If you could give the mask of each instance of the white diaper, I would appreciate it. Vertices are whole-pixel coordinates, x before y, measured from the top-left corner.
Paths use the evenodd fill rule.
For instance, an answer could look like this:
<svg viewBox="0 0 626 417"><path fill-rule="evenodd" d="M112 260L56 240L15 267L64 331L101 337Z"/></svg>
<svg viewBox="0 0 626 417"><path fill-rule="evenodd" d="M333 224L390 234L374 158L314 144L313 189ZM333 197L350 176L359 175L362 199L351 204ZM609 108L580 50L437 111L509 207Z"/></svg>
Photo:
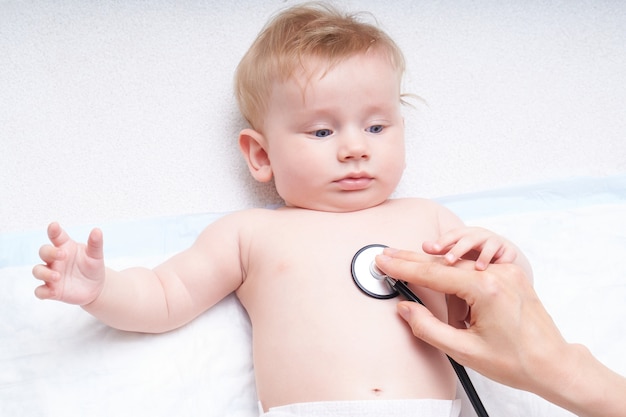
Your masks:
<svg viewBox="0 0 626 417"><path fill-rule="evenodd" d="M335 401L300 403L270 408L268 412L264 414L261 407L261 416L266 417L383 417L459 417L461 409L461 400L411 399L409 400L374 400L352 401Z"/></svg>

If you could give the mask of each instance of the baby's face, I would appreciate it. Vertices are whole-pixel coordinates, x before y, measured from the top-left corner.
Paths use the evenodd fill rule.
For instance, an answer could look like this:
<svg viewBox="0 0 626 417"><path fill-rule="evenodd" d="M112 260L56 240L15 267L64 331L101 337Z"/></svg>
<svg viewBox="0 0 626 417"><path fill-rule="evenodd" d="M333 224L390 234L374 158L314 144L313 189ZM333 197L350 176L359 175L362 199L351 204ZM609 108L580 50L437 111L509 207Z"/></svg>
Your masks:
<svg viewBox="0 0 626 417"><path fill-rule="evenodd" d="M346 212L372 207L386 201L397 186L405 166L404 121L401 113L400 76L386 58L376 52L349 58L325 72L325 68L296 76L274 86L264 124L264 134L267 141L267 150L277 190L288 206L335 212ZM306 62L316 69L316 60L312 59Z"/></svg>

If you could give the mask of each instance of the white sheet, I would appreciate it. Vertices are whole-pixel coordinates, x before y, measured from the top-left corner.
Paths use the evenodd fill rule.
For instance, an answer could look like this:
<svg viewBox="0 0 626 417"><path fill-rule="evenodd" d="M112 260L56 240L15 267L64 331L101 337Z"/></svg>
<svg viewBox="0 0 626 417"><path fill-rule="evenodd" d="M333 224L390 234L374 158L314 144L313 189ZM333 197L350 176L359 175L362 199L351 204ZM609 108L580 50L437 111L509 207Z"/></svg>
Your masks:
<svg viewBox="0 0 626 417"><path fill-rule="evenodd" d="M45 239L45 231L0 234L0 416L7 416L234 416L249 417L257 415L250 345L250 329L246 315L234 297L230 297L187 326L162 336L126 333L108 328L77 307L37 300L32 293L36 283L30 272L37 255L37 248ZM485 226L509 237L525 251L534 266L536 288L567 340L585 343L600 360L626 376L626 335L623 318L626 312L626 265L623 261L626 250L626 175L602 178L577 178L569 181L446 198L441 200L470 224ZM128 223L104 225L108 261L111 266L153 265L188 244L203 226L222 213L142 220ZM571 415L532 395L498 385L470 371L474 383L491 416L537 416L554 417ZM71 231L80 239L88 227ZM145 243L141 238L143 233L149 233Z"/></svg>

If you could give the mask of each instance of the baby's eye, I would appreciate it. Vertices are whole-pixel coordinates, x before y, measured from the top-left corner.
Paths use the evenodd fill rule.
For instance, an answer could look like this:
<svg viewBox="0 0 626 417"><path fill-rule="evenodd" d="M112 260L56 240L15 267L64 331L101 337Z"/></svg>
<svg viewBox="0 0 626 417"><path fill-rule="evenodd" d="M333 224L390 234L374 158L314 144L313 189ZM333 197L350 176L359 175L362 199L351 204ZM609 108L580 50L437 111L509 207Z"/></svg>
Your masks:
<svg viewBox="0 0 626 417"><path fill-rule="evenodd" d="M367 132L374 133L374 134L381 133L384 129L383 125L372 125L366 129Z"/></svg>
<svg viewBox="0 0 626 417"><path fill-rule="evenodd" d="M320 138L324 138L329 136L333 133L332 130L328 129L319 129L312 132L314 136Z"/></svg>

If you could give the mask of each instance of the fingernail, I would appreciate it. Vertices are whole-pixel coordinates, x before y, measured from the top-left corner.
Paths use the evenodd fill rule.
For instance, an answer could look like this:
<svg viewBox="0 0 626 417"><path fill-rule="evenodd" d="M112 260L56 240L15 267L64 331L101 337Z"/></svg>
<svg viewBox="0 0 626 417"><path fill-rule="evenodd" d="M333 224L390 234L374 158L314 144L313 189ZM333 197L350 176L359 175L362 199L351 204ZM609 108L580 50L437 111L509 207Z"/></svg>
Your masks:
<svg viewBox="0 0 626 417"><path fill-rule="evenodd" d="M388 247L384 249L383 253L385 253L391 255L395 254L399 252L399 249L394 248L390 247Z"/></svg>
<svg viewBox="0 0 626 417"><path fill-rule="evenodd" d="M398 308L398 312L402 318L406 321L408 321L410 316L410 308L403 304L399 304L397 310Z"/></svg>
<svg viewBox="0 0 626 417"><path fill-rule="evenodd" d="M377 256L376 260L382 262L386 262L392 259L388 256L384 254L381 254Z"/></svg>
<svg viewBox="0 0 626 417"><path fill-rule="evenodd" d="M456 259L452 253L449 253L445 255L445 257L446 261L450 263L454 263Z"/></svg>

